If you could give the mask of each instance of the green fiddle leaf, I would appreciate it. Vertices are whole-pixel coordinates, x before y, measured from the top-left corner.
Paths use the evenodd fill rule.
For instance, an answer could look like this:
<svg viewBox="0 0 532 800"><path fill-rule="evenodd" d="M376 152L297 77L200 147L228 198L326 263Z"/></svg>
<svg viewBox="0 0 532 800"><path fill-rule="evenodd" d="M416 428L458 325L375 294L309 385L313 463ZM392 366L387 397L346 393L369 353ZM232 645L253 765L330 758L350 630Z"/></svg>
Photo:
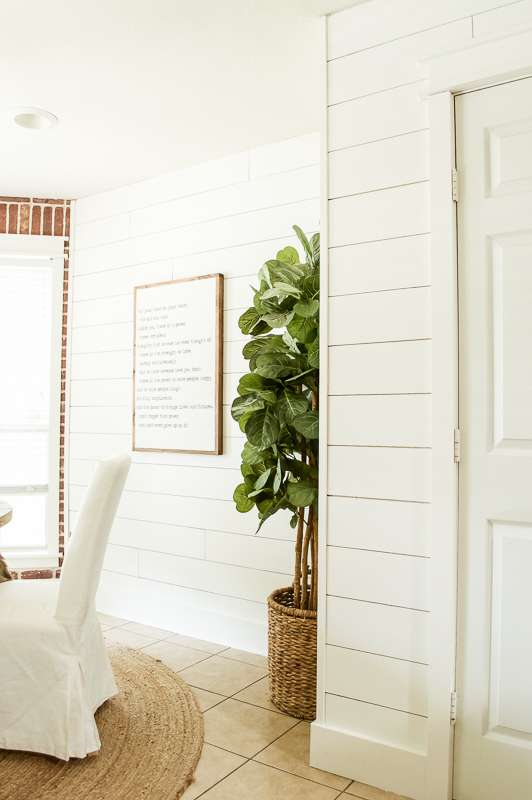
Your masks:
<svg viewBox="0 0 532 800"><path fill-rule="evenodd" d="M299 264L299 255L297 250L292 246L288 246L277 252L276 259L286 264Z"/></svg>
<svg viewBox="0 0 532 800"><path fill-rule="evenodd" d="M248 413L260 410L264 407L264 401L261 399L250 394L245 394L247 395L237 397L233 402L231 408L231 414L233 419L237 421L244 415Z"/></svg>
<svg viewBox="0 0 532 800"><path fill-rule="evenodd" d="M238 324L241 332L245 334L249 334L253 328L259 321L259 315L257 311L254 307L251 307L246 310L239 318Z"/></svg>
<svg viewBox="0 0 532 800"><path fill-rule="evenodd" d="M247 489L246 484L240 483L235 489L233 495L233 499L236 505L237 510L242 513L245 513L252 509L254 505L254 502L248 498Z"/></svg>
<svg viewBox="0 0 532 800"><path fill-rule="evenodd" d="M305 318L310 318L315 317L319 309L319 301L315 299L310 300L297 302L294 308L296 315Z"/></svg>
<svg viewBox="0 0 532 800"><path fill-rule="evenodd" d="M278 460L274 478L273 483L273 490L275 494L278 492L282 482L282 473L281 462L279 458Z"/></svg>
<svg viewBox="0 0 532 800"><path fill-rule="evenodd" d="M318 414L314 411L309 411L293 419L293 427L307 439L318 439L319 435L319 419Z"/></svg>
<svg viewBox="0 0 532 800"><path fill-rule="evenodd" d="M316 321L312 318L306 318L298 316L295 316L287 326L288 331L293 338L303 343L310 343L316 338L318 330Z"/></svg>
<svg viewBox="0 0 532 800"><path fill-rule="evenodd" d="M319 266L320 260L320 233L316 233L312 235L309 243L312 254L311 264L314 266Z"/></svg>
<svg viewBox="0 0 532 800"><path fill-rule="evenodd" d="M280 431L278 419L268 410L257 412L251 416L246 425L245 432L248 439L251 444L258 448L263 449L272 445L278 438Z"/></svg>
<svg viewBox="0 0 532 800"><path fill-rule="evenodd" d="M242 452L242 459L244 463L251 466L257 464L261 462L263 458L263 454L260 449L261 448L256 447L249 442L245 442Z"/></svg>
<svg viewBox="0 0 532 800"><path fill-rule="evenodd" d="M309 403L304 394L293 392L285 388L279 401L280 410L285 421L291 423L295 417L302 415L309 409Z"/></svg>
<svg viewBox="0 0 532 800"><path fill-rule="evenodd" d="M287 491L288 498L293 505L297 507L303 507L312 505L315 501L317 497L317 491L316 486L308 481L303 480L296 482L288 482Z"/></svg>
<svg viewBox="0 0 532 800"><path fill-rule="evenodd" d="M288 326L294 316L294 311L288 312L278 312L270 313L263 315L262 320L271 328L283 328Z"/></svg>
<svg viewBox="0 0 532 800"><path fill-rule="evenodd" d="M280 281L276 281L274 284L274 288L280 292L285 295L292 296L296 298L300 297L301 293L299 289L288 283Z"/></svg>
<svg viewBox="0 0 532 800"><path fill-rule="evenodd" d="M308 350L308 361L309 365L316 369L320 368L319 367L319 337L315 337L317 338L309 345Z"/></svg>
<svg viewBox="0 0 532 800"><path fill-rule="evenodd" d="M254 490L261 490L267 483L271 473L273 469L269 468L259 476L254 485Z"/></svg>
<svg viewBox="0 0 532 800"><path fill-rule="evenodd" d="M275 388L276 384L268 381L260 375L255 373L248 373L241 377L237 389L239 395L244 396L251 394L260 398L265 402L271 404L277 400L277 396Z"/></svg>
<svg viewBox="0 0 532 800"><path fill-rule="evenodd" d="M276 379L292 375L298 371L299 365L297 361L289 355L282 353L275 352L262 354L257 358L256 373L265 378Z"/></svg>
<svg viewBox="0 0 532 800"><path fill-rule="evenodd" d="M300 227L296 225L292 225L293 229L302 245L307 256L309 263L312 263L313 254L311 246L306 236Z"/></svg>

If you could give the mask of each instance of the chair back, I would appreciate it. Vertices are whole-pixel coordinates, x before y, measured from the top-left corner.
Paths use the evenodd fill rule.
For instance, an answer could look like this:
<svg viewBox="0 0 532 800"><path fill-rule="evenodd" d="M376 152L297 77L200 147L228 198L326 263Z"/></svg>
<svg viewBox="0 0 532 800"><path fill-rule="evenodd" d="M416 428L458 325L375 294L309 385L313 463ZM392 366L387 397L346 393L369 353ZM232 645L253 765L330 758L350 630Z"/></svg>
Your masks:
<svg viewBox="0 0 532 800"><path fill-rule="evenodd" d="M82 624L88 612L94 605L110 531L127 477L131 460L127 454L103 461L99 464L85 498L75 530L68 545L61 575L55 617L65 623L77 625Z"/></svg>

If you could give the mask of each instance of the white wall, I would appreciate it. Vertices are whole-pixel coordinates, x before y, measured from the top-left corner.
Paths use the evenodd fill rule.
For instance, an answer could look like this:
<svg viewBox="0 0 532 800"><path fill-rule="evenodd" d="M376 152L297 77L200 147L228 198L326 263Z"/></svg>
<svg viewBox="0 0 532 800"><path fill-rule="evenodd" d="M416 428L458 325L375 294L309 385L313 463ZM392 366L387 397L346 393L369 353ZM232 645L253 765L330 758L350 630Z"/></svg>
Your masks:
<svg viewBox="0 0 532 800"><path fill-rule="evenodd" d="M532 0L511 3L494 0L374 0L328 17L328 114L329 357L328 508L326 598L320 611L325 652L320 657L320 715L312 730L313 764L415 798L426 798L430 606L431 396L431 285L427 108L421 98L420 61L437 53L459 49L481 39L532 26Z"/></svg>
<svg viewBox="0 0 532 800"><path fill-rule="evenodd" d="M312 232L319 227L319 136L314 134L252 150L78 201L75 209L71 359L70 365L69 522L72 527L97 459L131 449L133 306L132 290L135 285L216 271L225 274L224 353L224 454L220 456L144 453L132 453L133 464L111 537L99 599L100 610L127 618L256 651L266 651L266 599L271 590L291 582L293 534L286 518L278 515L255 537L256 514L239 515L232 501L233 488L238 484L242 435L228 413L239 377L247 365L241 355L243 339L236 323L241 312L252 301L250 288L262 263L293 238L292 223Z"/></svg>

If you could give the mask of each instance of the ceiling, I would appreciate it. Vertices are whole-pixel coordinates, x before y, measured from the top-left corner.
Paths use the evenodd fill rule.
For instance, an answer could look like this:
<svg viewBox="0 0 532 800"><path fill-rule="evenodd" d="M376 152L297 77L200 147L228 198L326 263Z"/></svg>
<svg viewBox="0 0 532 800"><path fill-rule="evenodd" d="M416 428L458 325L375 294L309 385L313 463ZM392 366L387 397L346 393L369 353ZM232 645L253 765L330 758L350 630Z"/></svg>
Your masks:
<svg viewBox="0 0 532 800"><path fill-rule="evenodd" d="M0 194L75 198L130 183L187 165L316 130L320 123L321 57L321 28L319 15L355 4L353 0L198 0L193 3L180 0L29 0L6 4L0 28ZM57 115L60 123L47 131L22 130L13 124L13 108L36 105Z"/></svg>

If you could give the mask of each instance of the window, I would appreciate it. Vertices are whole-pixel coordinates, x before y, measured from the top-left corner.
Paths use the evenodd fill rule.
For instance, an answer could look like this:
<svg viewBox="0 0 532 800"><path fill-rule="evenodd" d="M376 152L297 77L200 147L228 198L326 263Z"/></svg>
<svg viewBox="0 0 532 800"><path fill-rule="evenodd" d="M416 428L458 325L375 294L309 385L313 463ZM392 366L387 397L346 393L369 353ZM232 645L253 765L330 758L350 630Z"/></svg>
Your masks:
<svg viewBox="0 0 532 800"><path fill-rule="evenodd" d="M52 566L57 563L58 547L60 374L63 264L62 252L63 240L44 240L21 236L0 236L0 500L13 506L12 522L0 529L0 550L13 566L25 567Z"/></svg>

